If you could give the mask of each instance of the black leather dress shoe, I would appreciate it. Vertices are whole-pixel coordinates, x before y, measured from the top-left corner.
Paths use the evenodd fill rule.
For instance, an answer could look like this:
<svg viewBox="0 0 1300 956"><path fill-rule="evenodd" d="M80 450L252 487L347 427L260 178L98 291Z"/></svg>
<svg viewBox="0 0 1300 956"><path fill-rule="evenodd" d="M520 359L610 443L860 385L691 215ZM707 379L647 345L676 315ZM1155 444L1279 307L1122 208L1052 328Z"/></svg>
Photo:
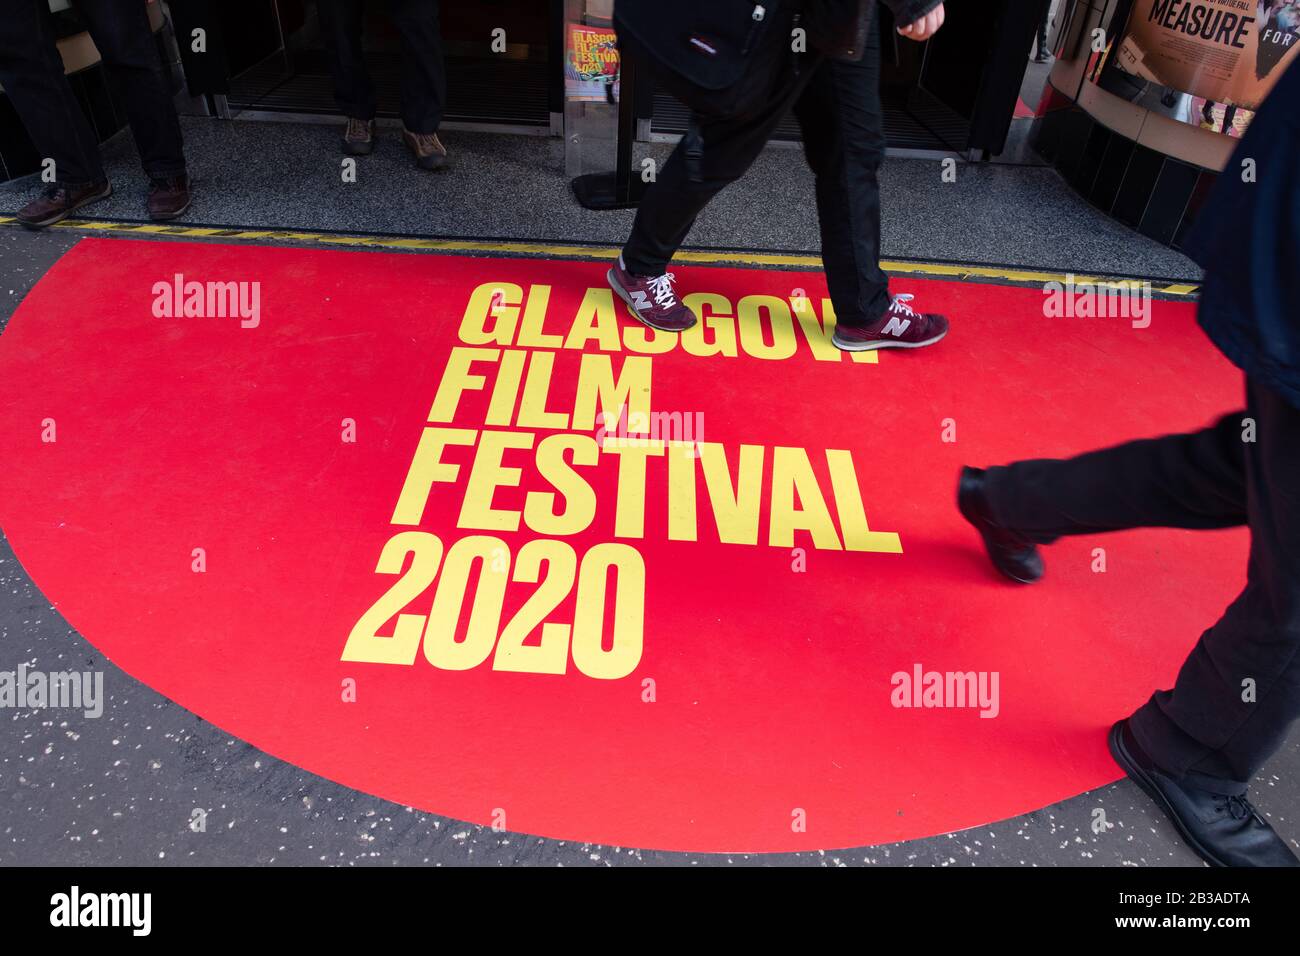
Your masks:
<svg viewBox="0 0 1300 956"><path fill-rule="evenodd" d="M1191 849L1213 866L1298 867L1300 860L1243 795L1229 796L1193 787L1177 781L1160 771L1138 745L1124 719L1111 728L1108 741L1111 754L1120 766L1157 804L1170 819Z"/></svg>
<svg viewBox="0 0 1300 956"><path fill-rule="evenodd" d="M993 521L985 490L985 472L981 469L963 467L959 479L957 501L959 511L980 533L990 559L997 570L1013 581L1026 584L1037 582L1044 575L1044 563L1035 543L1012 530L1001 527Z"/></svg>

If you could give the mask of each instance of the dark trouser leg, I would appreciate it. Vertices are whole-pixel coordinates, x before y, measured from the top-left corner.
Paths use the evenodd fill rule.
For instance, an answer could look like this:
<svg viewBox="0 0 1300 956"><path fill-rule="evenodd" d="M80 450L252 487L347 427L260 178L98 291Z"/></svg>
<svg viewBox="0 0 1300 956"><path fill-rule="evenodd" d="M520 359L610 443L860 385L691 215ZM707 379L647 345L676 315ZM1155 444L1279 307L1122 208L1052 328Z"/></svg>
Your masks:
<svg viewBox="0 0 1300 956"><path fill-rule="evenodd" d="M392 16L403 45L401 66L400 105L404 126L413 133L436 133L442 120L446 93L446 78L440 29L438 0L390 0Z"/></svg>
<svg viewBox="0 0 1300 956"><path fill-rule="evenodd" d="M1146 526L1218 528L1250 523L1252 540L1246 588L1217 624L1203 634L1180 671L1174 690L1158 692L1132 716L1132 729L1140 745L1165 771L1211 789L1238 792L1281 742L1289 724L1300 714L1300 412L1272 391L1249 381L1247 410L1223 417L1215 426L1195 433L1134 442L1064 461L1029 461L989 470L988 486L995 520L1043 543L1061 536ZM1254 702L1243 700L1247 680L1253 682Z"/></svg>
<svg viewBox="0 0 1300 956"><path fill-rule="evenodd" d="M864 326L876 322L889 306L888 280L879 265L881 216L878 172L885 150L879 89L880 52L879 37L873 17L864 54L860 62L826 61L818 69L794 108L801 127L806 157L815 175L822 258L838 324Z"/></svg>
<svg viewBox="0 0 1300 956"><path fill-rule="evenodd" d="M1244 412L1224 416L1217 424L1198 432L1136 441L1066 460L1030 460L988 469L986 484L995 521L1040 543L1049 543L1062 535L1094 533L1140 527L1221 528L1241 525L1247 521L1245 474L1246 444L1242 442Z"/></svg>
<svg viewBox="0 0 1300 956"><path fill-rule="evenodd" d="M701 147L698 179L692 177L686 155L689 137L684 137L660 170L639 204L631 233L622 253L626 269L637 275L658 275L663 273L700 213L717 193L743 175L761 151L785 111L773 109L760 116L740 121L705 121L698 124Z"/></svg>
<svg viewBox="0 0 1300 956"><path fill-rule="evenodd" d="M1248 386L1248 412L1257 425L1256 441L1244 443L1245 485L1251 540L1246 588L1217 624L1203 634L1180 671L1173 690L1158 692L1132 716L1131 725L1138 742L1164 767L1175 774L1185 774L1206 788L1243 789L1271 754L1281 745L1290 724L1300 715L1300 411L1275 393L1253 382Z"/></svg>
<svg viewBox="0 0 1300 956"><path fill-rule="evenodd" d="M318 14L323 36L330 50L332 75L336 101L341 112L347 117L365 120L373 120L376 113L375 93L364 60L362 45L362 20L363 8L361 0L318 0Z"/></svg>
<svg viewBox="0 0 1300 956"><path fill-rule="evenodd" d="M640 201L631 234L623 250L623 262L632 273L640 275L662 275L700 212L719 191L745 173L817 68L817 58L790 53L789 31L784 27L769 34L770 48L763 52L775 62L772 95L761 109L747 116L724 119L699 119L697 126L701 151L697 164L688 163L687 155L692 139L684 136Z"/></svg>
<svg viewBox="0 0 1300 956"><path fill-rule="evenodd" d="M1 0L0 5L0 82L42 158L54 159L56 182L68 186L79 186L105 179L98 148L98 139L81 109L65 75L62 61L57 51L54 27L46 0Z"/></svg>
<svg viewBox="0 0 1300 956"><path fill-rule="evenodd" d="M76 8L85 20L110 77L117 85L126 108L128 119L145 172L152 177L163 178L184 175L186 168L180 126L155 39L150 27L145 3L123 3L119 0L77 0Z"/></svg>

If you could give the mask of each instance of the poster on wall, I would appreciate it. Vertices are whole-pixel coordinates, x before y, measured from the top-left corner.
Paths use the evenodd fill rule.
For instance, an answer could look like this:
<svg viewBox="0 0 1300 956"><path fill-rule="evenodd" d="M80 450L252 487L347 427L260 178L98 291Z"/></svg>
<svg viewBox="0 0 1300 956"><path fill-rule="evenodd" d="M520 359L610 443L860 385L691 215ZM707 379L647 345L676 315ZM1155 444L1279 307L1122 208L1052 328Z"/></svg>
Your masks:
<svg viewBox="0 0 1300 956"><path fill-rule="evenodd" d="M1131 74L1208 101L1255 110L1300 49L1300 0L1136 0L1118 50L1116 65Z"/></svg>
<svg viewBox="0 0 1300 956"><path fill-rule="evenodd" d="M566 96L570 101L613 102L617 101L617 84L619 72L619 56L616 44L615 32L612 28L574 24L568 25L565 67Z"/></svg>

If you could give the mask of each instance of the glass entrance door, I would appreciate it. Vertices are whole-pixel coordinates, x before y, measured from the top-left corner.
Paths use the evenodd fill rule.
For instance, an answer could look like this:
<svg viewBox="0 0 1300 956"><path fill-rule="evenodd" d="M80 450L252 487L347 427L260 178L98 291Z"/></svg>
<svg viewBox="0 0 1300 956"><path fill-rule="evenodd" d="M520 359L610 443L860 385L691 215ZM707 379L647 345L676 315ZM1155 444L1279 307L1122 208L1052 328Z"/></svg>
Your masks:
<svg viewBox="0 0 1300 956"><path fill-rule="evenodd" d="M440 15L447 70L448 97L445 123L486 124L533 129L550 128L548 85L551 81L549 4L532 0L476 0L472 3L442 1ZM219 7L231 52L231 79L229 101L232 112L337 115L330 72L330 61L314 0L223 0ZM383 0L365 0L363 36L366 59L378 99L379 118L397 117L401 42Z"/></svg>

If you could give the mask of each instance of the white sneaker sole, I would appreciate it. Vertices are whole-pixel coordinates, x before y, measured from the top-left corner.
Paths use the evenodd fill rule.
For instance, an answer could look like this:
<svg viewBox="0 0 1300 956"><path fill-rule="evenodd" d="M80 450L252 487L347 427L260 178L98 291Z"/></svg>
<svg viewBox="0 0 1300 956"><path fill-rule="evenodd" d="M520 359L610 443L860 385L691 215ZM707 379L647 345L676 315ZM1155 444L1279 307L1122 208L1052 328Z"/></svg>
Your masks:
<svg viewBox="0 0 1300 956"><path fill-rule="evenodd" d="M867 351L889 348L913 349L926 347L936 343L945 338L949 330L946 329L938 335L926 340L918 342L906 342L895 340L880 340L861 342L851 342L841 339L837 331L832 337L832 343L839 349L852 352Z"/></svg>

